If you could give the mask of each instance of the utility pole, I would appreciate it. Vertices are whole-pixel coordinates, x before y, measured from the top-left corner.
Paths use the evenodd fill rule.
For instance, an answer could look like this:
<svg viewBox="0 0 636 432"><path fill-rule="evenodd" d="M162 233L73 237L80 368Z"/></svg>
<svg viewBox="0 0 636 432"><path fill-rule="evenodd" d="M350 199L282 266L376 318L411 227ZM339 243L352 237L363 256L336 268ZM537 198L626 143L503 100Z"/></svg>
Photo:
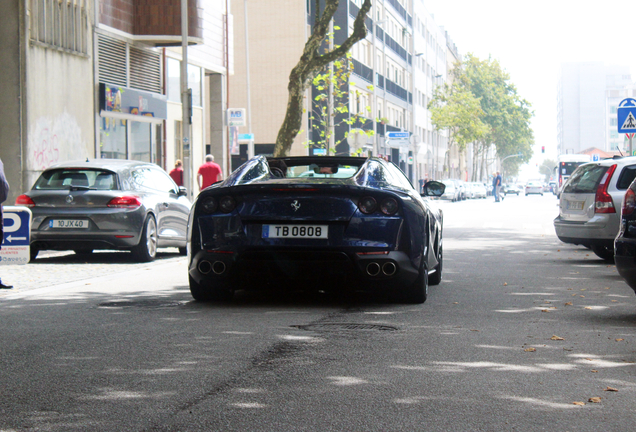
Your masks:
<svg viewBox="0 0 636 432"><path fill-rule="evenodd" d="M191 139L190 135L191 119L191 93L188 87L188 81L187 70L188 58L187 54L188 46L188 0L181 0L181 19L182 41L182 57L180 73L182 113L182 144L183 154L184 182L188 193L188 197L192 200L193 194L191 151Z"/></svg>

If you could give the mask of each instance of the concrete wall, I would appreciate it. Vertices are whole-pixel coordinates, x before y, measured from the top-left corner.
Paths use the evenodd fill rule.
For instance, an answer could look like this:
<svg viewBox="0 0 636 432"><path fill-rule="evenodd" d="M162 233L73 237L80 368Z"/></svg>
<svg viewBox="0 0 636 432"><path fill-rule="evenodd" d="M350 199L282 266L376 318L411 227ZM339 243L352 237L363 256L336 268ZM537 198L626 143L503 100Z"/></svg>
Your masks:
<svg viewBox="0 0 636 432"><path fill-rule="evenodd" d="M32 45L27 48L27 97L25 171L26 188L29 189L42 170L55 163L69 160L95 158L94 129L94 108L93 63L92 52L87 56L69 54L59 50ZM89 47L92 47L92 35L89 34Z"/></svg>
<svg viewBox="0 0 636 432"><path fill-rule="evenodd" d="M20 49L21 45L20 30L20 25L23 15L20 2L16 1L4 2L0 18L0 56L2 63L0 70L0 116L0 158L3 162L6 175L11 187L11 193L4 205L13 205L16 196L23 190L21 172L21 113L22 107L21 102L21 71L20 64L21 60Z"/></svg>

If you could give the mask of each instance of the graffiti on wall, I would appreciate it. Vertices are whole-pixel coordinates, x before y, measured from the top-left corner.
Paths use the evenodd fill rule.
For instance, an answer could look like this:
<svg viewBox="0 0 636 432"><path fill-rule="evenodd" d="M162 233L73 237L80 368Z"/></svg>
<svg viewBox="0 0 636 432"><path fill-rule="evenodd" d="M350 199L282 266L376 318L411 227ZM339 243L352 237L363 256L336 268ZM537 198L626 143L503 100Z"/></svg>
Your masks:
<svg viewBox="0 0 636 432"><path fill-rule="evenodd" d="M86 145L82 138L81 129L75 117L66 112L55 117L43 116L38 118L31 127L29 132L28 147L28 166L30 170L42 170L55 163L75 159L85 159L87 156Z"/></svg>

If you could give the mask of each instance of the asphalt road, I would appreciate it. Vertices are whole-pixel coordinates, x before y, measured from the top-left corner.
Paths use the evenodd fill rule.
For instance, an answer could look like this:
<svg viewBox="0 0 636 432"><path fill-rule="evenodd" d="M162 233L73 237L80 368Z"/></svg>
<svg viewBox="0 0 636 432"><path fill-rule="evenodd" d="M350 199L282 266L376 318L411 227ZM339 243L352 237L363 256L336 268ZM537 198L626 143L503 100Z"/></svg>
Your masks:
<svg viewBox="0 0 636 432"><path fill-rule="evenodd" d="M127 264L124 255L109 253L81 260L73 255L46 257L24 267L0 267L0 276L18 287L0 294L0 431L556 431L630 431L636 421L636 297L611 266L584 248L562 245L555 236L551 223L557 212L555 196L509 197L499 204L489 200L444 203L444 282L431 288L425 305L388 304L365 295L343 297L301 293L239 292L229 305L193 303L188 291L185 258L168 253L152 264ZM20 274L32 282L19 287Z"/></svg>

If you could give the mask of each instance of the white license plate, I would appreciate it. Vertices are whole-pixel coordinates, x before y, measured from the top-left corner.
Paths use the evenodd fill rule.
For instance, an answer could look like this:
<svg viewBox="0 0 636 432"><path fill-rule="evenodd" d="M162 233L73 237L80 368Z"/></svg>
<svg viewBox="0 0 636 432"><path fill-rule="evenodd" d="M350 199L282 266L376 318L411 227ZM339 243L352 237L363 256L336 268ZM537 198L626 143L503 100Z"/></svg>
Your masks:
<svg viewBox="0 0 636 432"><path fill-rule="evenodd" d="M61 228L74 229L89 228L89 220L81 220L59 219L54 219L49 221L49 228Z"/></svg>
<svg viewBox="0 0 636 432"><path fill-rule="evenodd" d="M262 225L262 238L301 238L324 239L328 239L328 225Z"/></svg>
<svg viewBox="0 0 636 432"><path fill-rule="evenodd" d="M584 205L584 201L566 201L566 209L569 210L582 210Z"/></svg>

